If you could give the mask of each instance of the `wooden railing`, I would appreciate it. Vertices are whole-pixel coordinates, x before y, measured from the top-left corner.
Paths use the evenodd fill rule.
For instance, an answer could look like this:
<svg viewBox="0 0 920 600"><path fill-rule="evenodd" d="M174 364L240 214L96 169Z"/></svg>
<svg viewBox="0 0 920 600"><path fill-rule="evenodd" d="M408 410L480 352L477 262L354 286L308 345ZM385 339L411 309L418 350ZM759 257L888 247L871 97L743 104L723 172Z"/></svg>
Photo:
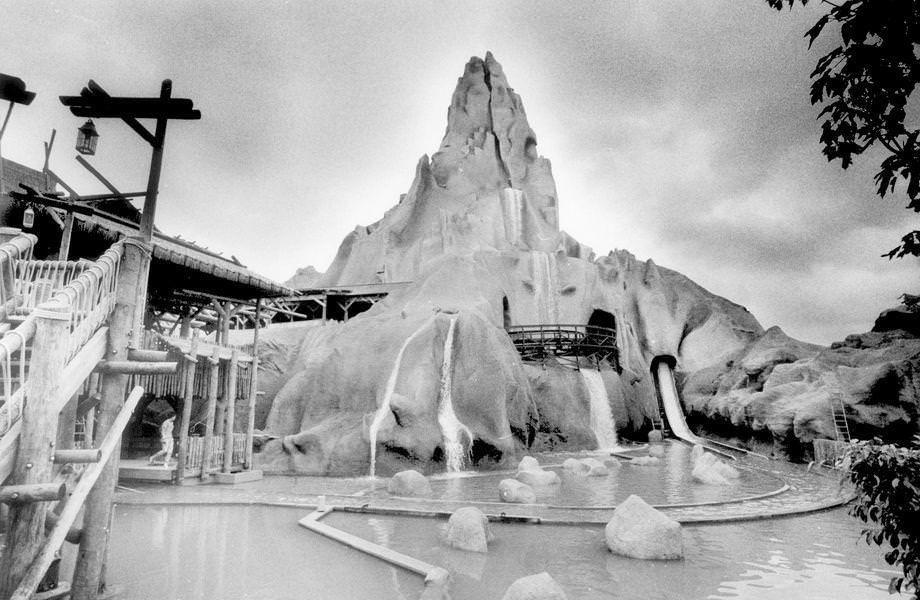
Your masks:
<svg viewBox="0 0 920 600"><path fill-rule="evenodd" d="M507 327L507 332L524 361L542 361L548 358L555 358L562 363L575 368L599 368L600 361L606 361L616 370L620 372L619 355L616 343L616 333L614 329L589 325L573 324L539 324Z"/></svg>
<svg viewBox="0 0 920 600"><path fill-rule="evenodd" d="M185 469L200 474L205 454L206 437L195 435L188 437L188 454ZM210 441L210 458L208 463L210 471L219 471L223 462L225 449L223 436L211 436ZM232 467L238 467L244 464L246 456L246 447L247 433L233 433Z"/></svg>
<svg viewBox="0 0 920 600"><path fill-rule="evenodd" d="M95 262L82 261L79 268L69 268L78 263L65 263L61 261L41 261L21 260L27 267L17 268L17 273L25 277L32 276L43 279L52 271L47 265L54 263L57 269L53 281L62 282L69 276L77 275L45 299L45 292L38 293L36 289L44 289L44 283L39 286L31 285L35 282L17 280L16 289L26 294L18 309L28 308L30 312L14 329L6 331L0 341L0 438L6 435L21 416L25 393L32 342L36 329L36 305L29 305L38 298L42 298L61 307L69 318L67 346L64 360L69 363L103 325L114 307L119 262L122 251L122 244L115 244ZM0 444L0 456L6 447ZM7 257L0 251L0 261ZM4 267L0 262L0 273Z"/></svg>

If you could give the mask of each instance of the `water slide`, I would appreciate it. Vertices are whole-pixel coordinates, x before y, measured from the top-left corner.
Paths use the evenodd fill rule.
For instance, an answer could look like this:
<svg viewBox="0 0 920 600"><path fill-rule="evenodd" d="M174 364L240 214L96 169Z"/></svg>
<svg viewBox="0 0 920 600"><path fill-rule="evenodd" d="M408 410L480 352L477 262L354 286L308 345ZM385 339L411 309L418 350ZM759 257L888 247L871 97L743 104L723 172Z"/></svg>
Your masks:
<svg viewBox="0 0 920 600"><path fill-rule="evenodd" d="M746 454L751 453L741 448L715 441L702 438L693 433L688 427L678 395L671 364L665 360L658 360L656 367L658 389L669 427L676 437L691 444L703 446L712 451L732 459L736 459L735 455L727 453L719 447Z"/></svg>

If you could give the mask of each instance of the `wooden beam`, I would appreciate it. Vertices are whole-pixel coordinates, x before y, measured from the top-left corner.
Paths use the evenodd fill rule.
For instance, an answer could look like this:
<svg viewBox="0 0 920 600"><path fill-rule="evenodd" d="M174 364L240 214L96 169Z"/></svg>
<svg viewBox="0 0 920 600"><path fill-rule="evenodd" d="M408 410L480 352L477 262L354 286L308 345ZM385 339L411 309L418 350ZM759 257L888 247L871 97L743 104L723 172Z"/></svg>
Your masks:
<svg viewBox="0 0 920 600"><path fill-rule="evenodd" d="M35 483L0 487L0 502L6 503L12 505L20 505L39 502L44 502L61 500L66 497L66 485L62 483Z"/></svg>
<svg viewBox="0 0 920 600"><path fill-rule="evenodd" d="M178 364L177 362L146 362L127 360L123 361L105 360L101 360L98 364L95 370L101 373L120 373L134 375L151 375L172 374L176 372Z"/></svg>
<svg viewBox="0 0 920 600"><path fill-rule="evenodd" d="M198 343L198 339L195 335L191 341L191 356L186 355L184 366L184 383L185 381L181 418L178 423L179 439L179 445L176 470L174 480L175 484L181 484L188 458L188 443L189 431L195 387L196 358Z"/></svg>
<svg viewBox="0 0 920 600"><path fill-rule="evenodd" d="M253 441L255 410L258 392L259 340L261 309L261 298L257 302L255 312L255 326L253 334L252 362L251 364L249 397L247 417L246 440L244 464L247 470L252 470Z"/></svg>
<svg viewBox="0 0 920 600"><path fill-rule="evenodd" d="M52 456L60 409L52 406L60 396L63 370L69 343L70 306L60 302L51 301L42 304L34 310L36 329L33 345L27 396L31 400L25 403L21 420L22 426L13 477L14 485L44 484L52 479ZM46 506L36 503L10 507L8 521L9 525L4 553L0 559L0 599L11 595L40 550L44 537Z"/></svg>
<svg viewBox="0 0 920 600"><path fill-rule="evenodd" d="M108 461L87 466L87 471L100 469L96 483L86 500L83 522L83 533L72 582L72 600L96 600L100 591L104 591L103 566L105 562L111 523L112 502L118 475L119 447L112 441L114 448ZM120 265L115 307L108 321L108 345L103 347L107 360L126 360L130 338L135 322L135 313L143 306L147 281L143 275L148 269L151 251L150 246L132 238L124 240L124 251ZM110 431L119 440L121 431L115 431L114 426L125 404L125 390L128 384L128 375L108 373L101 376L100 404L95 425L95 446L102 448L99 442L103 435L108 442ZM97 358L90 370L99 362ZM70 509L70 502L65 510Z"/></svg>
<svg viewBox="0 0 920 600"><path fill-rule="evenodd" d="M215 421L215 415L217 408L217 400L220 384L219 376L220 352L219 347L214 347L213 353L209 362L210 366L209 381L207 391L207 398L208 402L206 412L205 433L203 443L203 453L200 478L204 480L209 476L211 467L211 447L213 443L213 437Z"/></svg>
<svg viewBox="0 0 920 600"><path fill-rule="evenodd" d="M223 473L231 473L233 450L233 439L237 389L238 351L233 349L227 370L226 405L226 423L224 431L224 450Z"/></svg>
<svg viewBox="0 0 920 600"><path fill-rule="evenodd" d="M53 463L58 464L94 463L101 461L101 450L89 448L91 449L60 449L55 452L53 458Z"/></svg>
<svg viewBox="0 0 920 600"><path fill-rule="evenodd" d="M87 467L72 493L51 532L44 542L43 546L26 572L10 600L29 600L54 558L56 553L65 540L87 497L102 474L120 443L122 433L144 393L143 388L137 386L132 390L101 444L102 460ZM81 549L86 540L87 534L85 529L81 541Z"/></svg>
<svg viewBox="0 0 920 600"><path fill-rule="evenodd" d="M167 362L169 359L169 351L128 348L128 360L132 361L151 362Z"/></svg>

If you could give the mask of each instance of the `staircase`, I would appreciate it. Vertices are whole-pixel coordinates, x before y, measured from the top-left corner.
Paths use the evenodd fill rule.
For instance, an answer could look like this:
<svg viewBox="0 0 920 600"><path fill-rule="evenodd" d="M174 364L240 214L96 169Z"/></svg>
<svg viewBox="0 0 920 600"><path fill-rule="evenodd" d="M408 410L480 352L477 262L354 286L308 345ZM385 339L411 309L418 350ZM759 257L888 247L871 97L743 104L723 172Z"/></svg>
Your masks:
<svg viewBox="0 0 920 600"><path fill-rule="evenodd" d="M135 387L98 447L86 440L87 449L73 449L75 430L63 430L63 447L55 446L61 412L79 392L89 393L86 382L105 355L108 335L107 323L115 305L118 273L124 246L117 242L96 261L37 261L30 259L36 236L22 234L0 245L0 500L10 505L5 548L0 558L0 596L21 600L32 598L47 574L57 586L52 564L65 539L79 538L80 532L72 527L86 499L120 440L121 434L144 391ZM66 585L53 590L55 597L66 594ZM68 428L75 425L79 415L71 413ZM26 567L16 555L32 556Z"/></svg>

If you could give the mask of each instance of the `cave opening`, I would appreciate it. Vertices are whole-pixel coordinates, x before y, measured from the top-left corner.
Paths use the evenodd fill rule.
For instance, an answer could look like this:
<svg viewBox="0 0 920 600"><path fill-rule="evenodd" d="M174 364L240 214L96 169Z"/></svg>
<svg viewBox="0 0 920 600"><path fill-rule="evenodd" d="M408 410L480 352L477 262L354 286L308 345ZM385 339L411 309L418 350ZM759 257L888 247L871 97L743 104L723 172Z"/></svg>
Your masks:
<svg viewBox="0 0 920 600"><path fill-rule="evenodd" d="M509 302L507 296L503 296L502 301L503 324L503 328L507 330L511 327L512 323L511 318L511 314Z"/></svg>

